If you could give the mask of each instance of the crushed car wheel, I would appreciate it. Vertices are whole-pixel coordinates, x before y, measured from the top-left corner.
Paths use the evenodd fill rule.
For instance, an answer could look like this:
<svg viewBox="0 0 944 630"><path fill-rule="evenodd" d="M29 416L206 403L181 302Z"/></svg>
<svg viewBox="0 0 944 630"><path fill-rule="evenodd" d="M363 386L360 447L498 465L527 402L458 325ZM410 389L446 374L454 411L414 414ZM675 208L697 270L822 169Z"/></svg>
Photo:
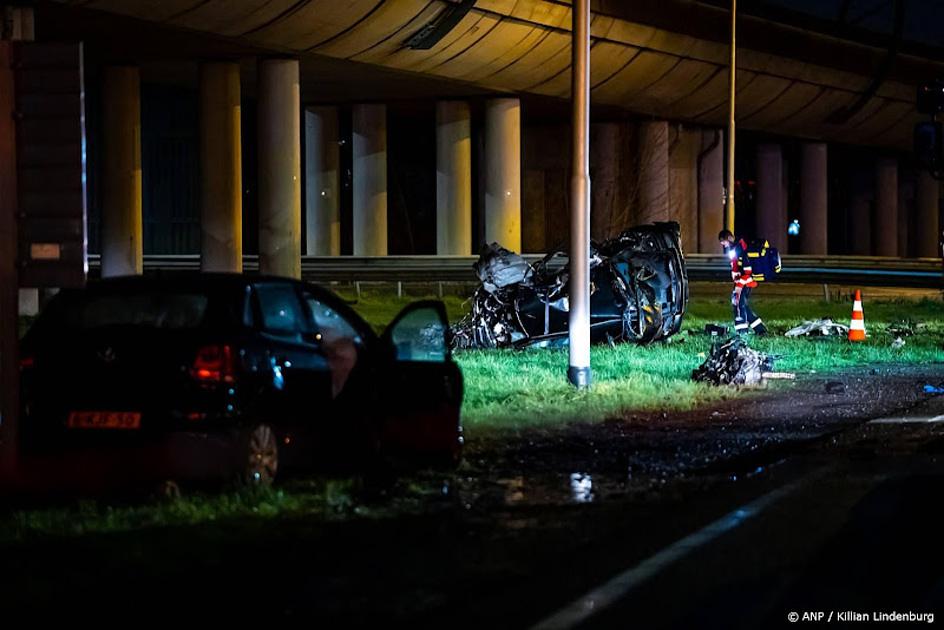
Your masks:
<svg viewBox="0 0 944 630"><path fill-rule="evenodd" d="M268 424L259 424L249 432L246 440L245 457L245 469L242 475L243 481L249 486L266 487L272 485L278 472L279 459L278 444L275 433Z"/></svg>

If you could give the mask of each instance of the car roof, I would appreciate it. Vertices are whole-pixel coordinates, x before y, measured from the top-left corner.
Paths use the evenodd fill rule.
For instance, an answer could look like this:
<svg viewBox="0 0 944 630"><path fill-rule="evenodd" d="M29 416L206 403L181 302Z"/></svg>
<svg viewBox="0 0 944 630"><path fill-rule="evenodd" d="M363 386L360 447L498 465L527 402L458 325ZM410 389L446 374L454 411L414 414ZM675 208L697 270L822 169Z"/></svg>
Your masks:
<svg viewBox="0 0 944 630"><path fill-rule="evenodd" d="M162 273L146 275L121 276L92 280L87 286L87 290L148 289L201 289L205 290L243 288L249 285L273 283L289 283L298 284L302 281L290 278L255 274L251 275L239 273L212 272L180 271L171 273Z"/></svg>
<svg viewBox="0 0 944 630"><path fill-rule="evenodd" d="M340 297L327 287L297 279L271 275L217 272L177 271L170 273L161 273L149 275L122 276L93 280L83 289L67 289L63 291L65 297L91 293L96 294L126 291L175 291L188 290L218 293L243 292L247 287L268 284L281 284L288 283L298 286L302 286L329 300L333 307L342 312L355 322L362 335L376 337L376 334L367 322Z"/></svg>

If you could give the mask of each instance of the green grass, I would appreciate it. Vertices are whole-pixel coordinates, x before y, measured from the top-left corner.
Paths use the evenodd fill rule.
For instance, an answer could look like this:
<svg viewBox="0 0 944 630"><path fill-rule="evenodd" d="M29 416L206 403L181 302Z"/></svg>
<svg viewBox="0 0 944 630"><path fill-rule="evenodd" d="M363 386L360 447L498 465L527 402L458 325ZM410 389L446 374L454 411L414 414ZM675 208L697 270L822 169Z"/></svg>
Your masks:
<svg viewBox="0 0 944 630"><path fill-rule="evenodd" d="M337 293L347 301L354 310L369 323L376 332L381 333L403 308L411 303L421 299L441 299L433 296L406 296L399 298L389 292L377 291L362 291L360 297L355 296L353 292L341 290ZM468 298L454 295L445 295L440 301L444 302L450 321L455 321L462 317L467 310L467 302Z"/></svg>
<svg viewBox="0 0 944 630"><path fill-rule="evenodd" d="M85 500L73 506L17 510L0 519L0 543L21 542L37 537L65 537L128 531L146 528L191 525L244 518L265 519L295 515L308 515L323 518L348 512L354 508L355 479L312 479L301 485L297 482L287 488L248 489L214 494L194 493L171 499L158 499L127 504L114 504L107 501Z"/></svg>
<svg viewBox="0 0 944 630"><path fill-rule="evenodd" d="M567 350L489 351L462 352L456 355L465 376L466 393L463 411L468 439L504 431L555 427L569 421L592 421L648 410L684 410L753 394L753 391L713 387L690 381L691 370L701 363L712 342L703 335L689 335L688 331L700 331L707 322L730 325L730 306L726 298L693 297L682 332L669 342L643 348L627 344L614 348L597 346L591 351L595 383L591 391L577 392L566 383ZM66 537L250 519L262 521L297 516L319 520L352 513L364 514L373 512L358 504L359 480L301 479L278 489L237 491L218 494L186 494L181 498L116 505L108 501L86 501L73 506L12 511L0 518L0 543L15 543L50 537ZM754 306L775 333L766 339L748 338L754 348L782 356L775 368L786 371L826 373L856 366L887 364L915 364L944 361L944 309L940 301L867 301L865 308L869 341L853 345L842 339L783 338L781 333L801 321L826 316L846 323L852 305L804 298L764 298L762 290L755 293ZM414 297L399 298L365 291L353 306L379 331ZM907 318L926 326L901 349L892 349L886 325ZM464 299L448 295L445 300L451 321L460 318L465 311Z"/></svg>
<svg viewBox="0 0 944 630"><path fill-rule="evenodd" d="M643 348L626 343L617 347L595 347L590 354L595 384L589 392L577 392L566 383L567 350L536 349L523 351L475 351L456 353L465 378L464 422L471 438L485 431L543 426L570 421L592 421L648 410L686 410L751 393L691 382L691 371L703 361L712 341L704 335L688 333L702 330L707 322L731 326L731 306L725 290L719 287L719 298L692 297L681 333L667 342ZM866 302L865 309L869 340L854 345L842 339L784 338L782 333L805 320L827 317L847 324L851 313L851 303L802 298L763 298L763 287L754 294L753 305L773 332L768 338L748 338L752 348L780 356L775 367L781 371L826 373L854 367L884 364L918 364L944 361L944 305L936 300L893 300ZM353 306L376 328L381 329L400 309L414 299L365 294ZM906 318L925 326L900 349L891 348L892 337L886 331L889 324ZM464 299L447 295L446 302L451 321L457 320L465 311Z"/></svg>

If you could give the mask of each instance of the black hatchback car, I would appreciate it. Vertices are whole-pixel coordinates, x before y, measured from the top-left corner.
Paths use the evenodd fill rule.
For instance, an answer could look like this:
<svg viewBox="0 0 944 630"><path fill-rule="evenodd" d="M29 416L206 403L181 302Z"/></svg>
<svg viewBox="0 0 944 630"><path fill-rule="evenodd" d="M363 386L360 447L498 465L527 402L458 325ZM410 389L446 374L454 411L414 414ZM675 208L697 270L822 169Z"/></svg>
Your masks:
<svg viewBox="0 0 944 630"><path fill-rule="evenodd" d="M462 378L448 348L446 315L442 302L417 302L406 307L380 337L340 298L320 286L282 278L228 274L184 274L160 277L129 277L104 280L80 290L64 290L51 300L22 341L21 362L23 418L19 435L25 457L81 452L125 458L107 474L162 479L239 478L251 483L268 484L283 469L362 465L380 460L452 462L458 459L462 441L461 420Z"/></svg>

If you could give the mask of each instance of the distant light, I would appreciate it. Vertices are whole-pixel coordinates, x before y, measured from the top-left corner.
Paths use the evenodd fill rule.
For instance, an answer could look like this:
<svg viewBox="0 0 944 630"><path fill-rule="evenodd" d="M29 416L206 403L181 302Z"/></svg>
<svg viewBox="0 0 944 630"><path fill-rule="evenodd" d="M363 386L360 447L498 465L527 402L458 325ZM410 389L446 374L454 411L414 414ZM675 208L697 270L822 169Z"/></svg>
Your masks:
<svg viewBox="0 0 944 630"><path fill-rule="evenodd" d="M788 234L792 236L796 236L800 234L800 225L799 220L795 219L788 225Z"/></svg>

